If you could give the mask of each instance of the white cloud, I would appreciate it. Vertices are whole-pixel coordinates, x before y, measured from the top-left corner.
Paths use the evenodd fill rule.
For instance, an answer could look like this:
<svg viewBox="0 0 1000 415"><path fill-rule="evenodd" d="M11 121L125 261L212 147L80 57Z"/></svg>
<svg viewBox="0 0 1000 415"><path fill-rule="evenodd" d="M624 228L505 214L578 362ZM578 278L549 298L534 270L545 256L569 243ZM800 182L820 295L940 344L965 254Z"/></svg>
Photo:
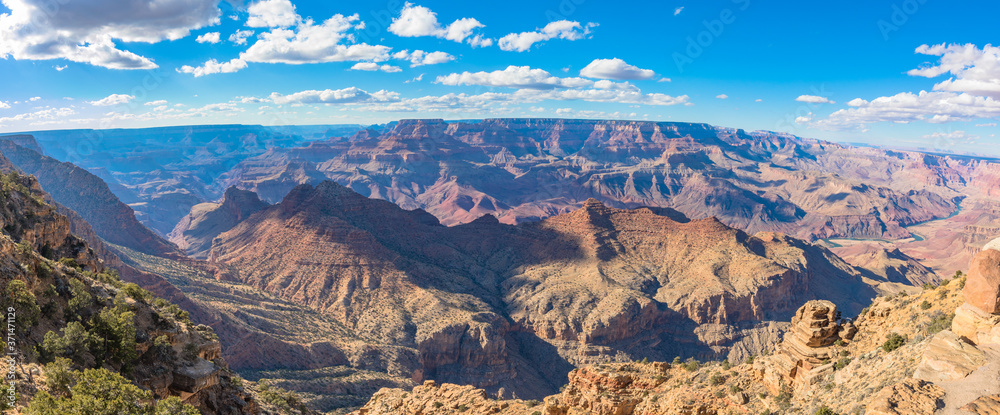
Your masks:
<svg viewBox="0 0 1000 415"><path fill-rule="evenodd" d="M119 49L119 43L155 43L165 40L175 40L188 36L191 31L219 23L220 12L217 0L161 0L153 2L145 0L110 0L60 1L56 4L49 0L8 0L3 3L11 12L0 15L0 58L12 57L19 60L37 60L64 59L112 69L152 69L158 67L153 61L130 51Z"/></svg>
<svg viewBox="0 0 1000 415"><path fill-rule="evenodd" d="M0 109L7 109L11 108L9 102L4 101L0 101Z"/></svg>
<svg viewBox="0 0 1000 415"><path fill-rule="evenodd" d="M673 79L664 77L665 78L661 78L656 82L672 82L672 80Z"/></svg>
<svg viewBox="0 0 1000 415"><path fill-rule="evenodd" d="M33 102L41 100L41 97L37 96L36 96L28 99L29 102Z"/></svg>
<svg viewBox="0 0 1000 415"><path fill-rule="evenodd" d="M48 107L44 109L29 113L24 113L9 117L0 118L0 124L15 121L51 120L63 119L77 113L71 108L56 108Z"/></svg>
<svg viewBox="0 0 1000 415"><path fill-rule="evenodd" d="M725 94L719 94L721 95L717 95L715 98L719 99L724 100L729 98L729 96Z"/></svg>
<svg viewBox="0 0 1000 415"><path fill-rule="evenodd" d="M584 38L590 34L590 29L598 25L594 23L589 23L585 26L575 21L562 20L549 23L544 27L535 31L509 34L499 39L498 44L501 49L505 51L512 51L523 52L528 50L536 43L542 42L553 39L575 40L579 40Z"/></svg>
<svg viewBox="0 0 1000 415"><path fill-rule="evenodd" d="M819 96L813 95L801 95L795 99L795 101L814 104L834 104L835 102L826 97Z"/></svg>
<svg viewBox="0 0 1000 415"><path fill-rule="evenodd" d="M380 45L369 45L364 43L347 45L341 44L341 40L349 40L354 37L345 33L355 27L354 22L359 21L359 15L346 16L338 14L316 26L313 21L307 19L293 30L277 28L260 35L259 40L240 55L241 60L249 62L298 64L349 61L383 61L388 59L389 47Z"/></svg>
<svg viewBox="0 0 1000 415"><path fill-rule="evenodd" d="M229 36L228 40L233 43L237 45L244 45L247 43L247 39L255 33L253 30L238 30L238 31Z"/></svg>
<svg viewBox="0 0 1000 415"><path fill-rule="evenodd" d="M963 141L970 142L979 139L979 136L971 135L965 133L967 132L960 130L948 132L936 132L928 135L924 135L923 138L927 139L940 140L944 140Z"/></svg>
<svg viewBox="0 0 1000 415"><path fill-rule="evenodd" d="M372 93L360 89L355 87L350 87L338 90L332 90L328 89L323 91L313 90L303 91L288 95L283 95L279 93L275 92L270 95L270 100L276 104L280 105L289 104L315 104L319 103L338 104L350 104L365 103L386 102L399 101L399 93L382 90Z"/></svg>
<svg viewBox="0 0 1000 415"><path fill-rule="evenodd" d="M380 65L376 63L372 62L358 62L349 69L355 70L368 71L381 71L391 73L396 72L400 72L401 70L399 67L391 65L386 64Z"/></svg>
<svg viewBox="0 0 1000 415"><path fill-rule="evenodd" d="M755 102L763 102L763 100L761 99L756 99Z"/></svg>
<svg viewBox="0 0 1000 415"><path fill-rule="evenodd" d="M261 0L248 6L249 17L246 24L249 27L259 28L266 27L287 27L296 25L300 18L295 10L295 6L288 0Z"/></svg>
<svg viewBox="0 0 1000 415"><path fill-rule="evenodd" d="M995 123L989 123L977 124L974 126L979 127L996 127L997 125L997 123L993 122Z"/></svg>
<svg viewBox="0 0 1000 415"><path fill-rule="evenodd" d="M472 18L461 18L444 27L437 21L437 14L428 8L406 2L398 18L394 18L388 29L392 33L402 37L414 37L431 36L461 43L465 41L475 47L484 47L492 45L493 41L478 35L473 36L474 31L485 26L476 19Z"/></svg>
<svg viewBox="0 0 1000 415"><path fill-rule="evenodd" d="M221 42L220 36L220 32L208 32L197 37L195 42L201 43L205 43L216 44Z"/></svg>
<svg viewBox="0 0 1000 415"><path fill-rule="evenodd" d="M609 81L599 81L594 84L594 89L565 89L543 90L521 89L513 93L517 101L535 102L545 100L579 100L591 102L610 102L617 103L668 106L689 103L689 97L685 95L674 97L669 95L656 93L644 94L636 87L628 83L613 83Z"/></svg>
<svg viewBox="0 0 1000 415"><path fill-rule="evenodd" d="M144 105L157 107L162 106L168 104L168 101L164 100L155 100L157 101L153 101L145 103Z"/></svg>
<svg viewBox="0 0 1000 415"><path fill-rule="evenodd" d="M983 118L992 118L1000 116L1000 102L990 97L983 97L965 93L959 94L951 92L933 92L921 91L917 94L906 92L887 97L881 97L868 101L860 99L851 100L848 104L854 108L838 110L825 119L814 121L813 126L835 129L863 127L867 124L881 122L905 123L919 121L934 123L942 123L954 121L966 121Z"/></svg>
<svg viewBox="0 0 1000 415"><path fill-rule="evenodd" d="M581 78L561 78L553 76L547 71L540 69L533 69L527 66L509 66L505 69L489 72L472 72L453 73L446 76L437 76L436 83L447 85L473 85L495 87L506 87L536 89L571 88L590 86L594 82Z"/></svg>
<svg viewBox="0 0 1000 415"><path fill-rule="evenodd" d="M420 75L410 80L404 82L404 83L421 82L425 74L421 73Z"/></svg>
<svg viewBox="0 0 1000 415"><path fill-rule="evenodd" d="M214 59L211 59L203 64L202 66L196 67L185 65L178 69L176 72L192 74L196 77L200 77L205 75L223 73L234 73L248 67L247 61L237 58L229 61L220 63Z"/></svg>
<svg viewBox="0 0 1000 415"><path fill-rule="evenodd" d="M60 72L68 68L68 66L66 65L61 66L57 65L53 68Z"/></svg>
<svg viewBox="0 0 1000 415"><path fill-rule="evenodd" d="M940 44L935 46L922 45L916 49L916 53L933 56L940 56L939 62L932 66L926 66L908 71L908 75L932 78L950 73L953 77L938 83L932 88L936 91L967 92L975 95L988 96L1000 100L1000 46L992 46L988 44L981 49L971 43L962 45L954 44L948 45Z"/></svg>
<svg viewBox="0 0 1000 415"><path fill-rule="evenodd" d="M682 6L677 8L676 8L673 14L675 16L679 15L683 10L685 8Z"/></svg>
<svg viewBox="0 0 1000 415"><path fill-rule="evenodd" d="M409 61L411 63L411 67L444 63L454 60L454 56L444 52L438 51L429 53L421 50L414 50L412 53L407 50L403 50L392 55L392 58Z"/></svg>
<svg viewBox="0 0 1000 415"><path fill-rule="evenodd" d="M580 71L581 76L592 78L622 80L645 80L654 78L656 75L654 71L647 69L643 69L628 64L622 59L615 58L611 59L595 59Z"/></svg>
<svg viewBox="0 0 1000 415"><path fill-rule="evenodd" d="M111 106L116 105L125 104L129 102L135 98L135 97L131 95L121 94L114 94L96 101L88 101L86 102L94 106Z"/></svg>

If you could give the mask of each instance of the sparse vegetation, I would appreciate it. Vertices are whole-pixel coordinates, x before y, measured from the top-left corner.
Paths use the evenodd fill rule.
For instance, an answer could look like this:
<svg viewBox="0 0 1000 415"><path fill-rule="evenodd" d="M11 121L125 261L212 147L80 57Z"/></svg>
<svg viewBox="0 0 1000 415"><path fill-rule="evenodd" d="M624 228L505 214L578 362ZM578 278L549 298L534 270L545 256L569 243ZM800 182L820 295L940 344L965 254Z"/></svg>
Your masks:
<svg viewBox="0 0 1000 415"><path fill-rule="evenodd" d="M133 415L199 415L200 413L196 408L184 404L177 398L154 401L150 391L144 391L120 375L102 368L87 369L82 372L70 371L68 376L72 377L73 384L64 395L58 398L46 391L41 391L36 394L24 412L28 415L61 415L68 414L113 415L128 414ZM60 362L57 370L62 370L65 362Z"/></svg>
<svg viewBox="0 0 1000 415"><path fill-rule="evenodd" d="M927 327L927 333L931 335L935 334L943 330L948 329L952 326L952 322L955 316L954 313L941 313L933 316L933 317Z"/></svg>
<svg viewBox="0 0 1000 415"><path fill-rule="evenodd" d="M923 310L931 309L932 305L929 301L925 300L920 304L920 308Z"/></svg>
<svg viewBox="0 0 1000 415"><path fill-rule="evenodd" d="M905 344L907 340L905 337L893 332L887 335L887 339L881 346L882 350L888 353L893 351L897 349Z"/></svg>

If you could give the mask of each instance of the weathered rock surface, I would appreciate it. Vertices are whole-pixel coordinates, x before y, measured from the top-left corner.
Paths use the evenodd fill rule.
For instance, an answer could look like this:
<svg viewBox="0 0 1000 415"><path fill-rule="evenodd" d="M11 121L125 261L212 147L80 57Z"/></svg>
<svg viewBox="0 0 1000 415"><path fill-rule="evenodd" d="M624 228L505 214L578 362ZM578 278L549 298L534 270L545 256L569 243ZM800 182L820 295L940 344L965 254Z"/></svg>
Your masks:
<svg viewBox="0 0 1000 415"><path fill-rule="evenodd" d="M976 345L983 344L1000 343L1000 315L986 313L966 302L955 311L955 316L953 320L951 330L964 340Z"/></svg>
<svg viewBox="0 0 1000 415"><path fill-rule="evenodd" d="M168 236L169 240L187 253L191 257L203 259L207 257L213 239L220 234L231 229L254 213L266 208L268 204L260 200L255 193L231 187L225 193L222 200L218 203L202 203L191 208L191 212L181 220Z"/></svg>
<svg viewBox="0 0 1000 415"><path fill-rule="evenodd" d="M941 399L945 394L941 388L929 382L913 379L909 379L898 384L887 386L871 399L868 405L866 414L877 415L931 415L943 406Z"/></svg>
<svg viewBox="0 0 1000 415"><path fill-rule="evenodd" d="M966 343L953 332L946 330L936 334L929 342L925 351L921 362L913 376L917 378L933 382L938 382L963 378L981 366L986 363L985 354L974 346Z"/></svg>
<svg viewBox="0 0 1000 415"><path fill-rule="evenodd" d="M803 382L832 371L831 360L837 357L838 350L832 346L839 341L850 340L857 330L852 325L846 326L839 325L837 307L831 302L823 300L808 301L798 310L792 320L792 327L785 335L784 339L778 346L774 355L765 359L762 363L762 376L769 388L777 393L785 385Z"/></svg>
<svg viewBox="0 0 1000 415"><path fill-rule="evenodd" d="M993 249L999 242L995 240L974 257L971 263L968 277L964 292L967 302L984 312L992 314L1000 314L1000 249Z"/></svg>
<svg viewBox="0 0 1000 415"><path fill-rule="evenodd" d="M210 258L246 283L334 316L362 337L419 351L420 365L413 378L468 383L494 390L502 386L526 398L554 388L568 369L623 353L666 361L676 355L728 356L737 360L762 350L781 330L767 320L790 318L796 305L816 297L833 299L849 310L857 311L876 291L854 269L825 250L779 234L747 235L712 218L681 223L647 209L619 210L590 199L581 209L536 223L514 226L501 224L490 215L463 226L445 227L425 211L405 211L386 201L369 199L331 181L315 186L299 186L280 203L255 214L215 240Z"/></svg>
<svg viewBox="0 0 1000 415"><path fill-rule="evenodd" d="M970 403L962 407L961 409L978 415L1000 415L1000 395L989 395L981 397Z"/></svg>

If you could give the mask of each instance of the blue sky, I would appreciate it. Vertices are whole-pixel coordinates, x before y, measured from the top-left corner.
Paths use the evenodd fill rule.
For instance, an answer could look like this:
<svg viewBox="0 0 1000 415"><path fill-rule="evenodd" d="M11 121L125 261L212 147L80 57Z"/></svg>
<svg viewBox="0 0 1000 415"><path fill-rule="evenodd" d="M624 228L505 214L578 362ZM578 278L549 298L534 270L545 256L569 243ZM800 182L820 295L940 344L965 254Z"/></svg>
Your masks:
<svg viewBox="0 0 1000 415"><path fill-rule="evenodd" d="M723 126L781 131L822 139L1000 155L996 123L1000 115L1000 50L995 20L1000 8L996 2L949 3L932 0L850 2L670 1L638 3L583 0L482 2L419 1L410 3L392 0L341 2L262 0L236 4L209 0L159 0L156 7L138 0L2 0L0 19L0 67L0 132L72 128L107 128L220 123L271 124L379 123L404 118L562 117L704 122Z"/></svg>

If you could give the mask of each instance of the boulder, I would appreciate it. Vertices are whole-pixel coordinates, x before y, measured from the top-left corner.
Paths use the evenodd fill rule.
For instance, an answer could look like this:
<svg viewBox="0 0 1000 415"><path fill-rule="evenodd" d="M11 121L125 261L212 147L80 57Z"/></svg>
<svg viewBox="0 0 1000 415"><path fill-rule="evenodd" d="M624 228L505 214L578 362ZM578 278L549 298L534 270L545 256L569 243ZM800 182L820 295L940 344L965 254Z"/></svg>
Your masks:
<svg viewBox="0 0 1000 415"><path fill-rule="evenodd" d="M960 408L961 410L973 413L979 415L1000 415L1000 395L986 395L988 396L983 396L968 404Z"/></svg>
<svg viewBox="0 0 1000 415"><path fill-rule="evenodd" d="M996 343L1000 343L1000 315L986 313L971 304L965 303L956 309L954 318L952 324L952 331L961 338L976 345Z"/></svg>
<svg viewBox="0 0 1000 415"><path fill-rule="evenodd" d="M963 378L986 363L986 356L984 352L965 342L956 333L949 331L943 331L938 333L929 341L921 362L917 367L913 377L919 379L936 382L954 380Z"/></svg>
<svg viewBox="0 0 1000 415"><path fill-rule="evenodd" d="M987 313L994 314L1000 314L1000 250L996 246L1000 240L995 240L989 244L973 258L963 292L968 303Z"/></svg>
<svg viewBox="0 0 1000 415"><path fill-rule="evenodd" d="M867 406L866 415L931 415L944 406L941 398L946 394L943 389L929 382L911 378L896 384L887 386L875 395Z"/></svg>

